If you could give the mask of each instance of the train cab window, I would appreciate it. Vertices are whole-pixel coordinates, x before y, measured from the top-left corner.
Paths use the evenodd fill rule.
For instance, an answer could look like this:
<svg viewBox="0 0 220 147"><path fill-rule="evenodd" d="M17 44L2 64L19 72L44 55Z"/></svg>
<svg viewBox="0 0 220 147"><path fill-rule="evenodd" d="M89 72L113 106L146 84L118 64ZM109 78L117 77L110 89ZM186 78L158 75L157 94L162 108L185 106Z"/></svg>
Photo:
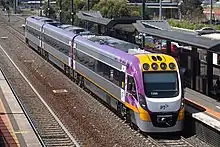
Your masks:
<svg viewBox="0 0 220 147"><path fill-rule="evenodd" d="M131 94L136 98L137 98L136 87L136 85L133 77L132 76L128 76L128 78L127 85L128 83L127 88L127 92Z"/></svg>

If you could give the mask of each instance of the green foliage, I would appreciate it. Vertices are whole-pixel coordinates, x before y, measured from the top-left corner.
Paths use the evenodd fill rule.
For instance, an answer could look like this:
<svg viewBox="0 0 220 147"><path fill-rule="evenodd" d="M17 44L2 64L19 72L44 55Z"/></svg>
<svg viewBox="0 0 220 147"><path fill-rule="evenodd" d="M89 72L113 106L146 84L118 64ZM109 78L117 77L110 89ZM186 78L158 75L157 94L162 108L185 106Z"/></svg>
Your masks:
<svg viewBox="0 0 220 147"><path fill-rule="evenodd" d="M110 18L128 16L140 16L140 14L141 10L139 6L130 6L128 5L126 0L90 0L90 6L92 9L93 10L100 11L104 18L105 17ZM72 6L71 8L72 1L70 0L62 0L62 19L64 23L71 23L71 14ZM74 0L74 13L76 13L81 10L87 10L87 0ZM57 4L55 9L53 5L53 9L51 6L50 12L50 16L54 17L59 16L59 11L58 11L60 8L59 3L60 5L60 0L56 0L56 2ZM82 25L83 23L80 19L79 20L75 14L74 16L74 24L77 25ZM47 16L47 2L45 2L43 8L45 16L46 14Z"/></svg>
<svg viewBox="0 0 220 147"><path fill-rule="evenodd" d="M188 21L184 20L185 21L173 20L175 19L171 19L168 21L171 26L175 27L188 29L195 30L200 29L204 27L211 27L217 29L215 30L220 30L220 26L217 26L208 24L196 23L192 23Z"/></svg>
<svg viewBox="0 0 220 147"><path fill-rule="evenodd" d="M97 4L96 3L92 9L95 10L100 11L103 16L109 18L119 17L126 16L131 16L131 9L129 8L126 0L100 0Z"/></svg>
<svg viewBox="0 0 220 147"><path fill-rule="evenodd" d="M55 19L56 19L57 15L56 17L56 13L57 9L56 11L57 8L53 6L49 5L49 14L48 11L48 4L45 0L45 2L42 9L43 9L43 13L48 17Z"/></svg>
<svg viewBox="0 0 220 147"><path fill-rule="evenodd" d="M138 11L132 11L131 16L140 16L140 12Z"/></svg>
<svg viewBox="0 0 220 147"><path fill-rule="evenodd" d="M182 14L184 19L187 20L194 22L201 22L205 17L203 13L203 9L201 5L201 0L183 0L183 3L180 8L181 14Z"/></svg>

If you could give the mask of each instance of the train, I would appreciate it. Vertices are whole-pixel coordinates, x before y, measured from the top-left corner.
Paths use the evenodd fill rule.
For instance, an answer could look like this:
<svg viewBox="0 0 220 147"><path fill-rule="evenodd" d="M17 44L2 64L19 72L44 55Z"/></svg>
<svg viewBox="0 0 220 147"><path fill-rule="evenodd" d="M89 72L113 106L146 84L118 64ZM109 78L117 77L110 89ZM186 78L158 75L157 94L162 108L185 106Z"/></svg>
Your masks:
<svg viewBox="0 0 220 147"><path fill-rule="evenodd" d="M140 49L137 45L108 36L95 35L85 29L60 23L49 18L36 16L31 16L26 19L25 28L25 41L31 48L37 52L46 60L50 61L59 68L80 86L90 90L94 94L118 113L123 118L128 122L137 126L138 130L148 133L171 132L180 132L183 130L184 118L184 96L180 70L176 61L173 57L165 54L153 53Z"/></svg>

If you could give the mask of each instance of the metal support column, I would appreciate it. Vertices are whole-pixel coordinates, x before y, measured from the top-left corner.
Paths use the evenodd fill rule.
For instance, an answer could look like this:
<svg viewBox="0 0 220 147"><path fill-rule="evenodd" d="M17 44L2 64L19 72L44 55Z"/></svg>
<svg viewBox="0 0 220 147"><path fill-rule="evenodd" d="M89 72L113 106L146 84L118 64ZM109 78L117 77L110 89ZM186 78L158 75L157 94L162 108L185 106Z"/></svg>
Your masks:
<svg viewBox="0 0 220 147"><path fill-rule="evenodd" d="M145 46L145 34L142 33L142 48L146 47Z"/></svg>
<svg viewBox="0 0 220 147"><path fill-rule="evenodd" d="M102 32L101 31L101 26L102 25L98 24L98 33L100 36Z"/></svg>
<svg viewBox="0 0 220 147"><path fill-rule="evenodd" d="M213 0L210 0L210 24L212 24L213 14L212 15L213 7Z"/></svg>
<svg viewBox="0 0 220 147"><path fill-rule="evenodd" d="M14 14L16 14L17 10L17 1L19 0L14 0Z"/></svg>
<svg viewBox="0 0 220 147"><path fill-rule="evenodd" d="M60 9L60 14L59 12L60 17L60 21L62 24L62 0L59 1Z"/></svg>
<svg viewBox="0 0 220 147"><path fill-rule="evenodd" d="M72 17L71 22L73 26L74 22L74 0L70 1L72 2L71 5L72 5L72 9L70 10L72 10L71 15Z"/></svg>
<svg viewBox="0 0 220 147"><path fill-rule="evenodd" d="M207 91L206 91L209 96L212 94L210 93L213 87L213 53L209 52L207 52L207 78L208 82L207 87Z"/></svg>
<svg viewBox="0 0 220 147"><path fill-rule="evenodd" d="M90 8L90 0L87 0L87 9L89 12Z"/></svg>
<svg viewBox="0 0 220 147"><path fill-rule="evenodd" d="M145 6L146 0L142 0L142 20L145 20Z"/></svg>
<svg viewBox="0 0 220 147"><path fill-rule="evenodd" d="M146 17L145 12L145 8L146 0L142 0L142 20L145 20L145 15ZM143 32L142 34L142 46L144 49L145 45L145 36Z"/></svg>
<svg viewBox="0 0 220 147"><path fill-rule="evenodd" d="M42 16L42 0L40 0L40 16Z"/></svg>
<svg viewBox="0 0 220 147"><path fill-rule="evenodd" d="M50 0L47 0L48 3L46 4L48 5L47 8L48 9L47 16L50 17L49 13L50 15L49 10L50 12Z"/></svg>
<svg viewBox="0 0 220 147"><path fill-rule="evenodd" d="M162 0L160 0L160 4L159 13L159 20L162 20Z"/></svg>
<svg viewBox="0 0 220 147"><path fill-rule="evenodd" d="M192 73L191 78L191 83L192 87L190 87L194 90L196 90L196 80L197 72L197 68L198 62L197 64L198 59L197 61L198 56L197 55L197 48L193 47L192 46L191 57L191 69Z"/></svg>
<svg viewBox="0 0 220 147"><path fill-rule="evenodd" d="M166 50L167 54L169 54L170 56L171 52L171 41L166 41Z"/></svg>

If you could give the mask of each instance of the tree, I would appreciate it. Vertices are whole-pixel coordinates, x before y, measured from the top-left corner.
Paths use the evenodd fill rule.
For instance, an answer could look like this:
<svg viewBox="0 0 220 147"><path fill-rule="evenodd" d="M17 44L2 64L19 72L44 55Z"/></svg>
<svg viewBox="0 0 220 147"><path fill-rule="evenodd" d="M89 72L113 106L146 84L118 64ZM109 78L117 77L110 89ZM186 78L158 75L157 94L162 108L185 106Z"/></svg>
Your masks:
<svg viewBox="0 0 220 147"><path fill-rule="evenodd" d="M132 11L131 16L140 16L140 13L137 11Z"/></svg>
<svg viewBox="0 0 220 147"><path fill-rule="evenodd" d="M72 8L71 4L72 4L71 0L62 0L62 17L63 15L62 21L65 23L71 23L71 21L72 15L71 17ZM74 13L79 12L77 11L85 9L86 1L87 0L74 0ZM58 9L59 10L60 8L60 0L58 0L56 1ZM74 19L76 21L78 21L78 19ZM73 17L75 18L75 16Z"/></svg>
<svg viewBox="0 0 220 147"><path fill-rule="evenodd" d="M126 0L90 0L90 7L94 10L100 11L104 18L105 17L110 18L128 16L138 16L140 15L139 8L136 7L134 12L132 12L133 8L129 6L128 5ZM71 12L72 10L71 3L72 5L71 0L62 0L62 14L63 18L62 19L64 23L71 23ZM87 0L74 0L74 14L81 10L87 10ZM51 7L49 15L55 18L56 16L54 11L58 12L59 8L60 0L58 0L56 2L57 4L57 8ZM74 23L77 24L82 24L82 21L78 19L77 18L75 14L74 16ZM45 2L43 7L44 13L45 14L47 14L47 2Z"/></svg>
<svg viewBox="0 0 220 147"><path fill-rule="evenodd" d="M57 15L56 17L56 12L58 11L54 10L57 8L53 7L55 6L49 5L49 14L48 11L48 3L46 0L45 2L42 9L43 9L43 13L48 17L53 18L51 19L56 19Z"/></svg>
<svg viewBox="0 0 220 147"><path fill-rule="evenodd" d="M183 0L183 3L180 8L181 13L183 16L185 18L190 21L192 21L196 19L197 21L200 18L204 18L203 9L201 5L201 1L199 0Z"/></svg>
<svg viewBox="0 0 220 147"><path fill-rule="evenodd" d="M0 0L0 5L2 5L5 9L6 5L6 4L4 0Z"/></svg>
<svg viewBox="0 0 220 147"><path fill-rule="evenodd" d="M97 4L96 3L92 9L95 10L100 11L103 16L105 17L112 18L116 17L131 16L131 10L129 8L126 0L100 0Z"/></svg>

